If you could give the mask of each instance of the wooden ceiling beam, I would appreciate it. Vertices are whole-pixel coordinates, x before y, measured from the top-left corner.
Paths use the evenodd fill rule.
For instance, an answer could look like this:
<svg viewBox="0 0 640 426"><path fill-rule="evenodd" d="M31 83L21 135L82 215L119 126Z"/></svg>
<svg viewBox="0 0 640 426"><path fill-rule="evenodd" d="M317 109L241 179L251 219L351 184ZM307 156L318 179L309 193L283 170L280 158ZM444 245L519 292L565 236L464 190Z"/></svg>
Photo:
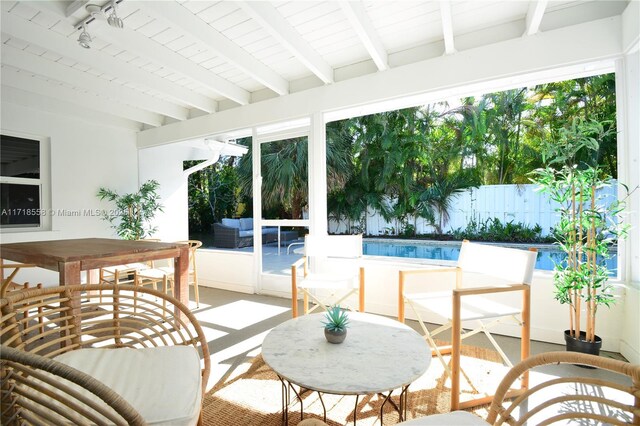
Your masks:
<svg viewBox="0 0 640 426"><path fill-rule="evenodd" d="M57 98L51 98L6 85L3 83L1 88L2 92L2 101L23 107L47 112L52 114L69 117L73 117L94 122L98 124L127 129L136 132L142 130L143 125L136 121L115 116L73 104Z"/></svg>
<svg viewBox="0 0 640 426"><path fill-rule="evenodd" d="M250 93L216 74L202 67L170 49L129 28L115 29L108 25L104 16L98 16L91 26L89 33L117 46L122 46L141 57L146 58L187 78L241 105L250 104Z"/></svg>
<svg viewBox="0 0 640 426"><path fill-rule="evenodd" d="M153 17L161 19L170 27L176 26L206 45L211 50L241 70L249 76L280 95L285 95L289 93L289 85L288 81L251 55L180 4L170 1L161 2L142 2L136 3L144 12Z"/></svg>
<svg viewBox="0 0 640 426"><path fill-rule="evenodd" d="M456 52L454 40L454 36L452 20L451 4L450 4L449 0L440 0L439 3L442 26L442 30L443 34L445 49L445 54L449 55Z"/></svg>
<svg viewBox="0 0 640 426"><path fill-rule="evenodd" d="M529 8L525 20L525 29L524 36L530 36L535 34L539 31L541 22L543 18L547 6L548 0L532 0L529 4Z"/></svg>
<svg viewBox="0 0 640 426"><path fill-rule="evenodd" d="M82 71L61 64L57 62L53 62L36 55L6 45L2 52L2 63L50 78L97 94L103 97L116 99L140 109L147 110L180 120L189 119L189 113L188 109L155 97L147 95L119 84L115 84Z"/></svg>
<svg viewBox="0 0 640 426"><path fill-rule="evenodd" d="M389 69L387 54L386 50L377 33L367 13L363 4L359 2L341 1L339 3L347 18L379 70L382 71Z"/></svg>
<svg viewBox="0 0 640 426"><path fill-rule="evenodd" d="M332 67L313 49L277 10L277 9L268 2L256 1L244 1L239 3L247 13L255 20L292 54L320 79L325 83L332 83L334 79Z"/></svg>
<svg viewBox="0 0 640 426"><path fill-rule="evenodd" d="M99 51L81 48L74 38L67 37L24 19L7 14L3 16L2 29L3 33L62 56L100 70L108 70L109 74L115 77L155 90L179 101L206 112L215 112L217 108L217 102L210 98L180 86L154 74L144 71L139 68Z"/></svg>
<svg viewBox="0 0 640 426"><path fill-rule="evenodd" d="M161 115L142 110L114 101L107 100L93 95L77 91L58 84L53 83L40 78L34 77L31 73L23 72L9 72L4 69L2 77L2 84L29 92L36 93L52 98L61 99L88 109L91 109L119 117L136 121L155 127L163 126L164 120Z"/></svg>

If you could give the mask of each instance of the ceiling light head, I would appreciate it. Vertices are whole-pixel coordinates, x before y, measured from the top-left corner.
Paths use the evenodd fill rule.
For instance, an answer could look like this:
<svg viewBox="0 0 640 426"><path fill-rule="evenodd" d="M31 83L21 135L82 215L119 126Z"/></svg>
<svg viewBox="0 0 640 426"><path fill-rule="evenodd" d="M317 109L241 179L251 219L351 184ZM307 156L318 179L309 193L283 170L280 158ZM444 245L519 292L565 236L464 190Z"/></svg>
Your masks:
<svg viewBox="0 0 640 426"><path fill-rule="evenodd" d="M90 44L92 41L90 34L86 31L86 27L83 23L82 30L82 31L77 41L81 47L88 49L90 48Z"/></svg>
<svg viewBox="0 0 640 426"><path fill-rule="evenodd" d="M111 13L107 19L108 24L113 27L121 29L123 28L123 23L122 19L117 16L116 9L116 1L112 0L111 5Z"/></svg>
<svg viewBox="0 0 640 426"><path fill-rule="evenodd" d="M101 14L102 14L102 10L100 6L93 4L89 4L85 5L85 10L93 17L95 17Z"/></svg>

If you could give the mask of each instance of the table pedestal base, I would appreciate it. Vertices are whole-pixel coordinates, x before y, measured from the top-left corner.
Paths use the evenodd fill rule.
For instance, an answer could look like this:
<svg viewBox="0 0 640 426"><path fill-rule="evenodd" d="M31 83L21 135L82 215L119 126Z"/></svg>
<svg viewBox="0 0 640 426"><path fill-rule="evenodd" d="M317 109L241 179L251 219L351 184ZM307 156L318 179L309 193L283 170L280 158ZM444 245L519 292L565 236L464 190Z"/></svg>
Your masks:
<svg viewBox="0 0 640 426"><path fill-rule="evenodd" d="M292 390L300 404L300 420L304 420L304 411L302 397L304 393L312 390L300 388L299 393L290 382L278 375L278 379L281 381L282 389L282 412L281 419L283 425L288 425L289 417L289 407L291 404L291 392ZM393 406L399 414L399 421L404 421L407 417L407 401L409 385L402 387L399 397L399 404L396 404L391 397L393 390L388 392L388 394L379 393L379 397L385 397L380 410L380 414L381 426L383 423L384 408L387 401ZM326 407L322 398L322 392L317 392L323 409L323 420L326 424L327 416ZM357 418L357 412L360 395L356 395L354 410L354 426L356 426Z"/></svg>

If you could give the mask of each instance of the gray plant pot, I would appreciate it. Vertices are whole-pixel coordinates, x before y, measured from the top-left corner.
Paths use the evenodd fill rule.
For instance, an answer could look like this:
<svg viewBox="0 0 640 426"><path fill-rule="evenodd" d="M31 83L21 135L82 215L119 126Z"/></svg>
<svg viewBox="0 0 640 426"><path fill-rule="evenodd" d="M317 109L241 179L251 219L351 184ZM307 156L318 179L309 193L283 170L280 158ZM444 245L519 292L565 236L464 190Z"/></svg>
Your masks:
<svg viewBox="0 0 640 426"><path fill-rule="evenodd" d="M347 332L346 328L342 331L337 331L331 330L327 328L324 328L324 332L326 340L330 343L337 344L341 343L345 340Z"/></svg>

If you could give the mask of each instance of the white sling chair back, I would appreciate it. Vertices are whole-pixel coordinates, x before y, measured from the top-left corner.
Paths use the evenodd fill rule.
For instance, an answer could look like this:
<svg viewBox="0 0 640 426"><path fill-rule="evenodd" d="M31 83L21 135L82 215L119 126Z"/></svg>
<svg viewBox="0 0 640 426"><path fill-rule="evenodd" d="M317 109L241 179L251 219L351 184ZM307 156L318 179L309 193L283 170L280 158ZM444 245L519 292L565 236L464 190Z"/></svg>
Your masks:
<svg viewBox="0 0 640 426"><path fill-rule="evenodd" d="M329 305L341 303L354 294L359 295L359 303L358 310L364 313L364 268L360 264L362 257L362 235L340 235L334 236L320 235L305 235L304 256L292 265L292 312L294 319L298 314L298 290L303 293L305 314L309 313L319 307L326 310ZM323 293L330 292L328 299L323 301L313 291L318 290ZM314 308L309 309L309 297L315 304ZM300 268L302 268L302 277L298 276Z"/></svg>
<svg viewBox="0 0 640 426"><path fill-rule="evenodd" d="M457 266L449 268L440 268L399 271L399 296L398 319L403 323L405 318L405 302L411 307L432 349L432 354L438 357L451 378L451 410L462 409L488 403L491 397L479 398L459 404L460 383L460 356L461 340L480 332L484 333L508 366L513 366L488 329L506 320L514 321L521 327L521 360L529 357L530 327L530 287L537 254L535 250L523 250L463 241ZM433 337L451 328L451 346L438 346ZM433 318L444 324L432 331L428 330L422 316L426 312ZM450 291L429 291L429 286L442 285L442 281L448 279ZM517 306L505 293L522 292L522 302ZM475 323L475 328L463 332L462 323L469 324ZM442 355L446 353L451 353L451 369ZM527 388L528 378L523 376L522 387ZM420 284L422 292L410 291L416 289ZM416 276L410 281L409 276Z"/></svg>

